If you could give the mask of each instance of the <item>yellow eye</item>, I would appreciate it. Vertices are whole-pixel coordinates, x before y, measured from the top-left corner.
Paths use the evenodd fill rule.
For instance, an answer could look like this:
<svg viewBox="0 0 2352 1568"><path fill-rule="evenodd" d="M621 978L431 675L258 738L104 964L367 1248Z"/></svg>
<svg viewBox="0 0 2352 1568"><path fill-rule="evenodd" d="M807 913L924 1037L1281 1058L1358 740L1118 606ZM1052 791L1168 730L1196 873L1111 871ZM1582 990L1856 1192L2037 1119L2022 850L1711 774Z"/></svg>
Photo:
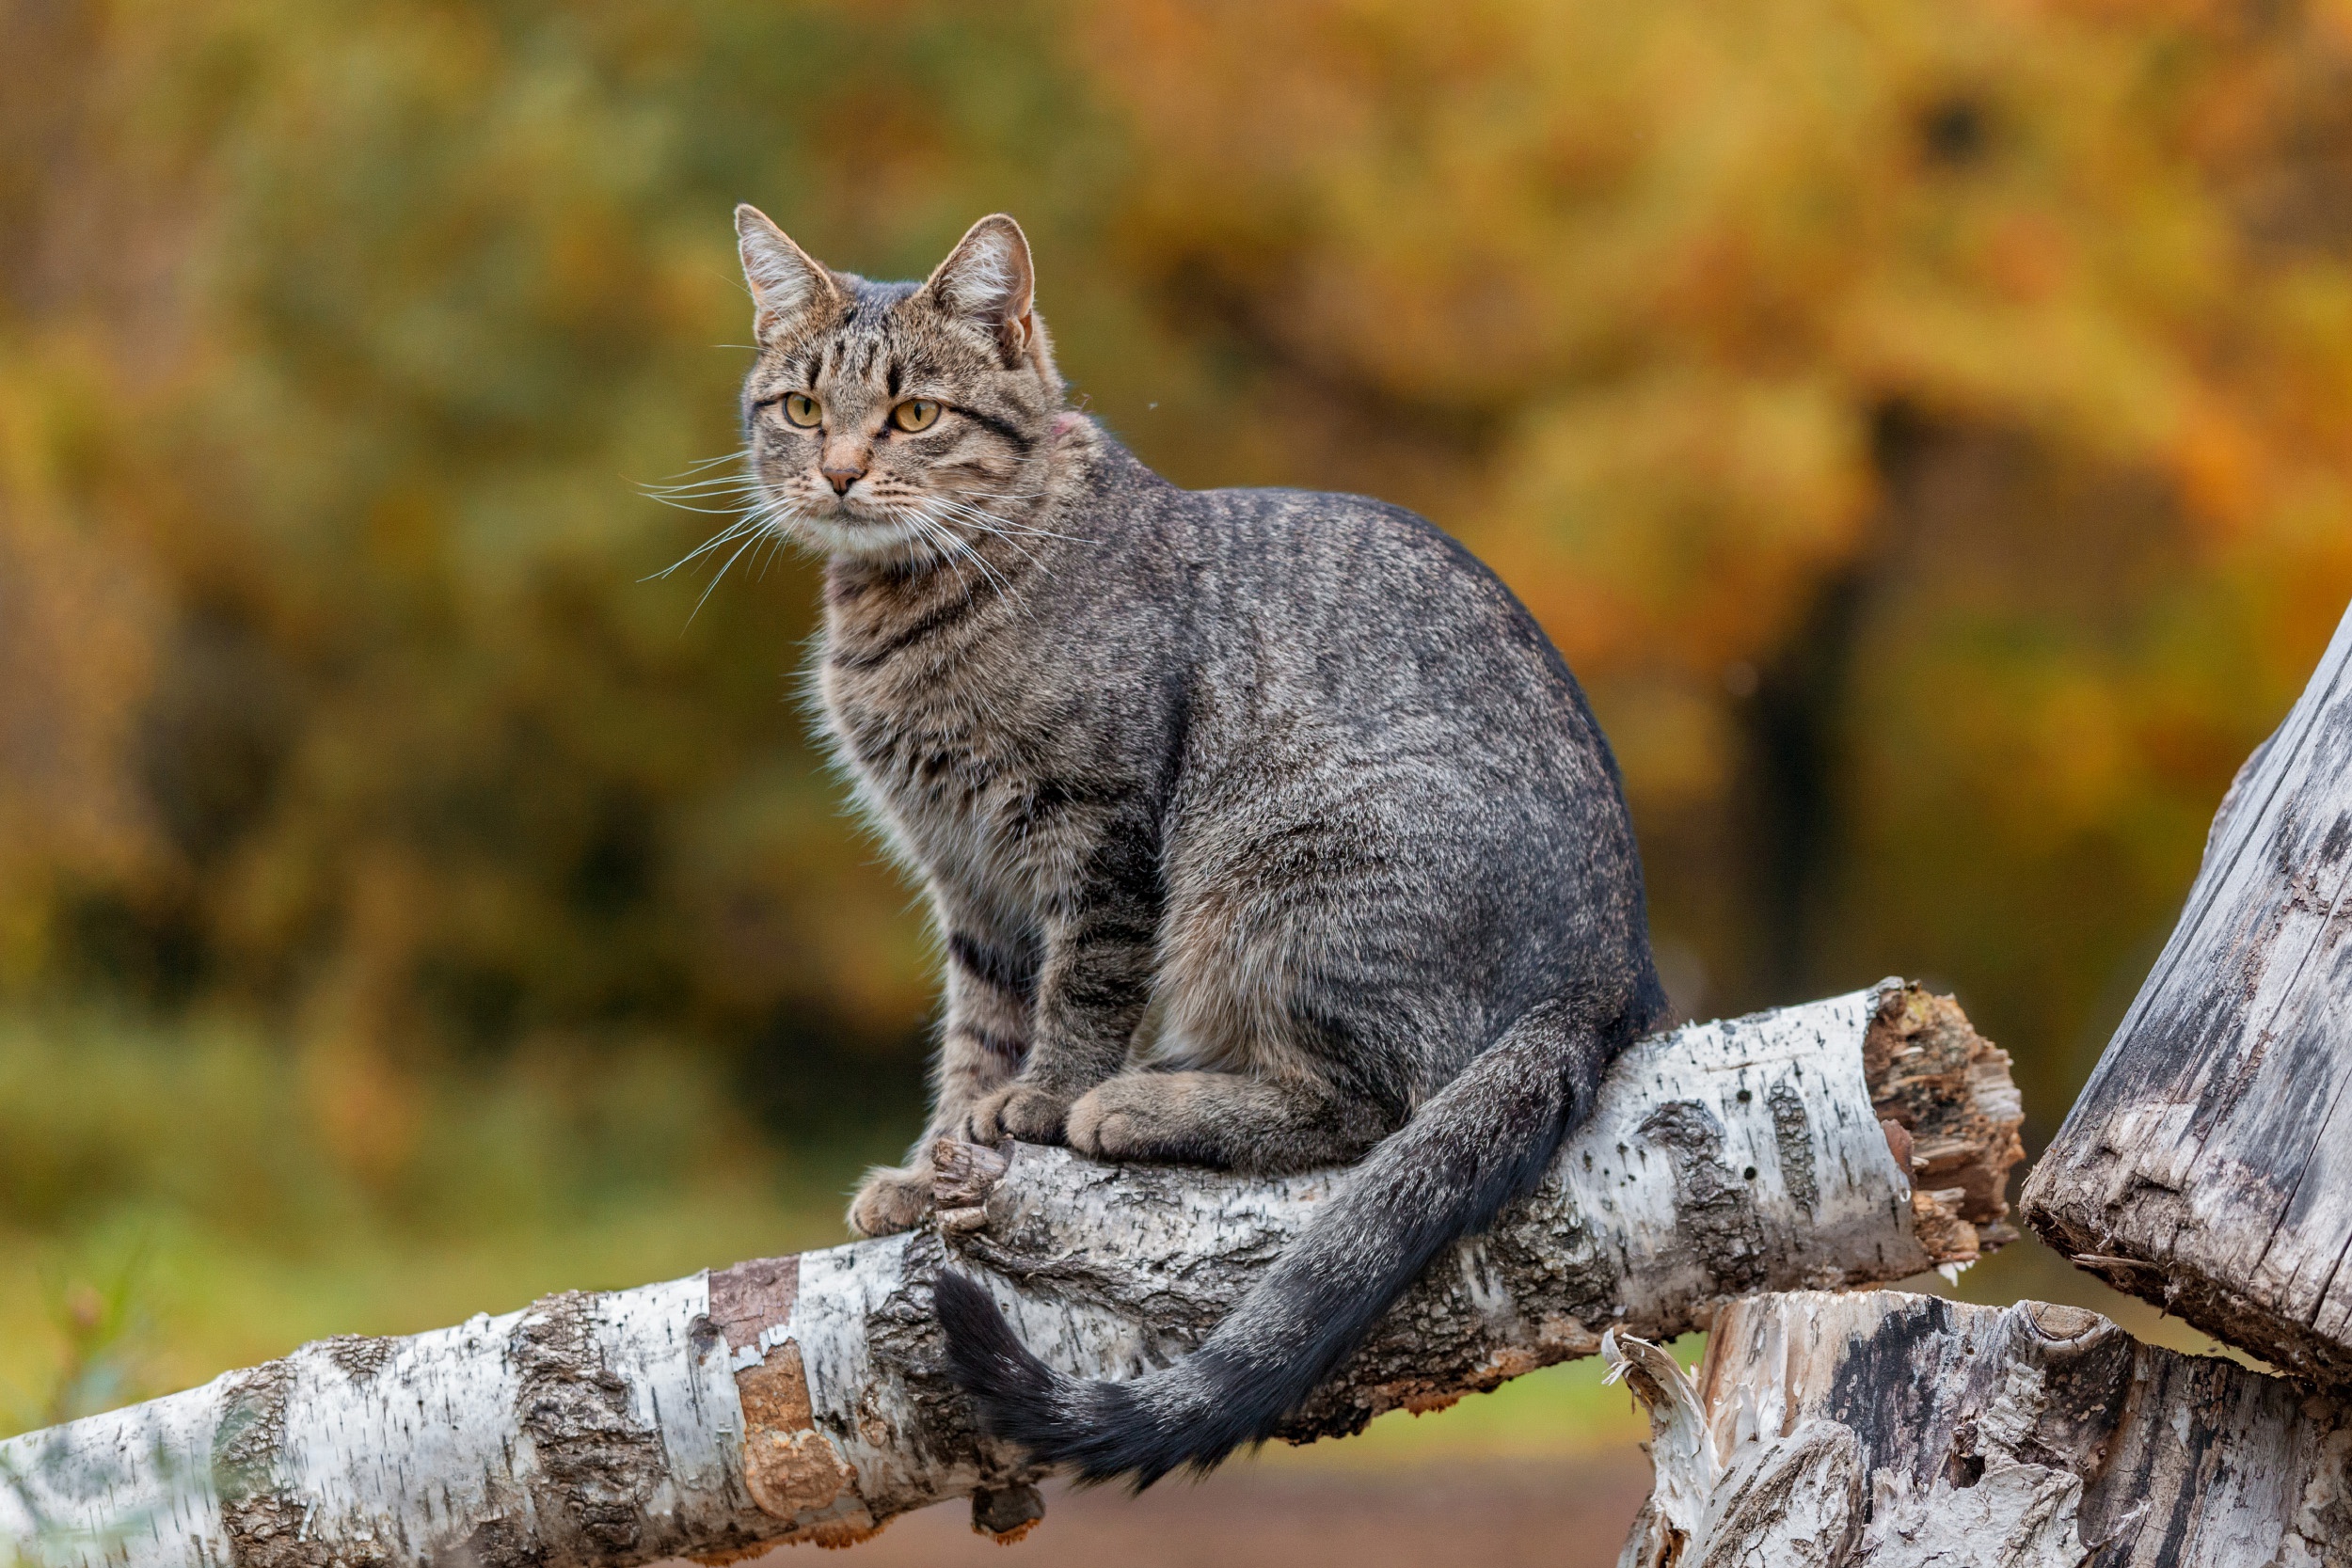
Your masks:
<svg viewBox="0 0 2352 1568"><path fill-rule="evenodd" d="M814 428L820 422L821 409L816 400L804 394L795 392L784 398L783 406L787 420L794 426L802 428Z"/></svg>
<svg viewBox="0 0 2352 1568"><path fill-rule="evenodd" d="M891 420L901 432L915 433L925 430L935 422L941 411L941 404L934 401L924 399L911 399L898 404L892 410Z"/></svg>

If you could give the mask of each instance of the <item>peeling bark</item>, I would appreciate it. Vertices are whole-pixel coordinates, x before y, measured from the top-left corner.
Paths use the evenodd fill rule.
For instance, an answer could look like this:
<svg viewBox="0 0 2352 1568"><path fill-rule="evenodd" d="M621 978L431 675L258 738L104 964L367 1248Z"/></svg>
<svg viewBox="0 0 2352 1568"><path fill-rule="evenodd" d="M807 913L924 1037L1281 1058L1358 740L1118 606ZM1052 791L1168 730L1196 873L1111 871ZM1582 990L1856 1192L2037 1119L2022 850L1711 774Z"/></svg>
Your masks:
<svg viewBox="0 0 2352 1568"><path fill-rule="evenodd" d="M1696 1388L1656 1345L1613 1338L1605 1352L1651 1414L1656 1486L1620 1558L1620 1568L2339 1568L2352 1561L2352 1416L2285 1381L2218 1358L2186 1356L2140 1344L2106 1319L2081 1308L2027 1302L2001 1309L1882 1291L1845 1295L1806 1292L1752 1298L1719 1315Z"/></svg>
<svg viewBox="0 0 2352 1568"><path fill-rule="evenodd" d="M2280 729L2245 765L2213 824L2202 866L2169 942L2023 1196L2026 1218L2055 1246L2108 1281L2287 1370L2343 1391L2352 1380L2352 613L2347 613L2312 681Z"/></svg>
<svg viewBox="0 0 2352 1568"><path fill-rule="evenodd" d="M1055 1148L940 1146L937 1225L913 1234L740 1266L635 1291L549 1297L526 1310L405 1339L334 1338L183 1394L0 1444L0 1544L45 1564L620 1566L675 1555L722 1560L781 1540L846 1545L904 1511L969 1495L976 1529L1011 1540L1042 1514L1036 1467L981 1437L944 1370L929 1283L950 1259L988 1282L1029 1345L1073 1372L1122 1378L1185 1353L1226 1313L1348 1173L1262 1180L1176 1168L1100 1165ZM1566 1144L1539 1193L1438 1262L1284 1431L1295 1441L1356 1432L1382 1410L1436 1407L1544 1364L1594 1352L1607 1327L1665 1337L1702 1324L1743 1291L1888 1280L1972 1258L2003 1236L2001 1180L2015 1158L2016 1098L2001 1053L1974 1035L1950 1003L1892 982L1867 992L1643 1040L1611 1072L1593 1120ZM1905 1161L1946 1185L1914 1191Z"/></svg>

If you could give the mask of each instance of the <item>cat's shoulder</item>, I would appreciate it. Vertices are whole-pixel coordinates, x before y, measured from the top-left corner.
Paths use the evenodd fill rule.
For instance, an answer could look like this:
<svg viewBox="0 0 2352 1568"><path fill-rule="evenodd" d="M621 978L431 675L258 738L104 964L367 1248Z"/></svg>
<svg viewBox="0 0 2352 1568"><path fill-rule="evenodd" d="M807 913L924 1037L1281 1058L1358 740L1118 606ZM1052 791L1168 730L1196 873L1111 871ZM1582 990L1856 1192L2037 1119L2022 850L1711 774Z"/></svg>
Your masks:
<svg viewBox="0 0 2352 1568"><path fill-rule="evenodd" d="M1209 516L1229 524L1301 536L1351 537L1371 536L1443 549L1452 537L1431 521L1406 507L1373 497L1354 493L1273 486L1233 487L1181 492L1186 501Z"/></svg>
<svg viewBox="0 0 2352 1568"><path fill-rule="evenodd" d="M1181 493L1200 509L1200 520L1222 531L1248 535L1285 550L1329 555L1362 563L1382 560L1412 572L1497 585L1492 573L1464 544L1432 520L1400 504L1360 494L1280 487L1239 487Z"/></svg>

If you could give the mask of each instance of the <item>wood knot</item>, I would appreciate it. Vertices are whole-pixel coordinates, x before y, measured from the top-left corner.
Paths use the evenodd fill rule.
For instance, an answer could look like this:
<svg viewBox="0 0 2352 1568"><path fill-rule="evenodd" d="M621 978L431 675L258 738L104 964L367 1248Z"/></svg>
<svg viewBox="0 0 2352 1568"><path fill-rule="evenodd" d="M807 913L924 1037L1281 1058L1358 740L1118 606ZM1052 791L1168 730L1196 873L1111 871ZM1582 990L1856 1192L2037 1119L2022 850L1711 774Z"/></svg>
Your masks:
<svg viewBox="0 0 2352 1568"><path fill-rule="evenodd" d="M2097 1313L2078 1307L2028 1301L2019 1304L2019 1310L2036 1334L2043 1339L2059 1344L2071 1344L2109 1326L2107 1320Z"/></svg>
<svg viewBox="0 0 2352 1568"><path fill-rule="evenodd" d="M977 1488L971 1496L973 1529L977 1533L989 1536L1000 1543L1008 1545L1025 1537L1045 1514L1045 1504L1041 1493L1034 1485L1024 1483L999 1489Z"/></svg>
<svg viewBox="0 0 2352 1568"><path fill-rule="evenodd" d="M1009 1168L1009 1160L996 1150L951 1137L941 1137L931 1147L933 1211L942 1232L965 1235L986 1228L985 1203Z"/></svg>
<svg viewBox="0 0 2352 1568"><path fill-rule="evenodd" d="M877 1528L857 1490L857 1476L833 1439L817 1427L804 1363L798 1343L787 1338L769 1351L759 1365L738 1373L736 1382L744 1418L742 1470L746 1489L763 1513L792 1525L789 1538L811 1540L824 1545L847 1545Z"/></svg>

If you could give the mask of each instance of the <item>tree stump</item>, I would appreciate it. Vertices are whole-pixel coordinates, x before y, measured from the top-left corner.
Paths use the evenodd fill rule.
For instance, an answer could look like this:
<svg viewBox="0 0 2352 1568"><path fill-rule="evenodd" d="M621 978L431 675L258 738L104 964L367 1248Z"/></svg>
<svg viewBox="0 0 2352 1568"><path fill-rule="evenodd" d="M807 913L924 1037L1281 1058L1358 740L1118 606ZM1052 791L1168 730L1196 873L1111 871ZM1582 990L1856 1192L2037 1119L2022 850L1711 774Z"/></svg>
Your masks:
<svg viewBox="0 0 2352 1568"><path fill-rule="evenodd" d="M1849 1294L1804 1292L1750 1298L1719 1315L1696 1388L1656 1345L1614 1339L1604 1350L1651 1414L1656 1486L1620 1557L1620 1568L2339 1568L2352 1561L2352 1415L2284 1381L2219 1358L2188 1356L2146 1346L2087 1309L2028 1302L1999 1309L1887 1291Z"/></svg>
<svg viewBox="0 0 2352 1568"><path fill-rule="evenodd" d="M2247 762L2221 805L2183 917L2071 1115L2024 1190L2024 1215L2052 1244L2106 1280L2295 1373L2342 1388L2352 1385L2352 614L2348 614L2286 721Z"/></svg>

